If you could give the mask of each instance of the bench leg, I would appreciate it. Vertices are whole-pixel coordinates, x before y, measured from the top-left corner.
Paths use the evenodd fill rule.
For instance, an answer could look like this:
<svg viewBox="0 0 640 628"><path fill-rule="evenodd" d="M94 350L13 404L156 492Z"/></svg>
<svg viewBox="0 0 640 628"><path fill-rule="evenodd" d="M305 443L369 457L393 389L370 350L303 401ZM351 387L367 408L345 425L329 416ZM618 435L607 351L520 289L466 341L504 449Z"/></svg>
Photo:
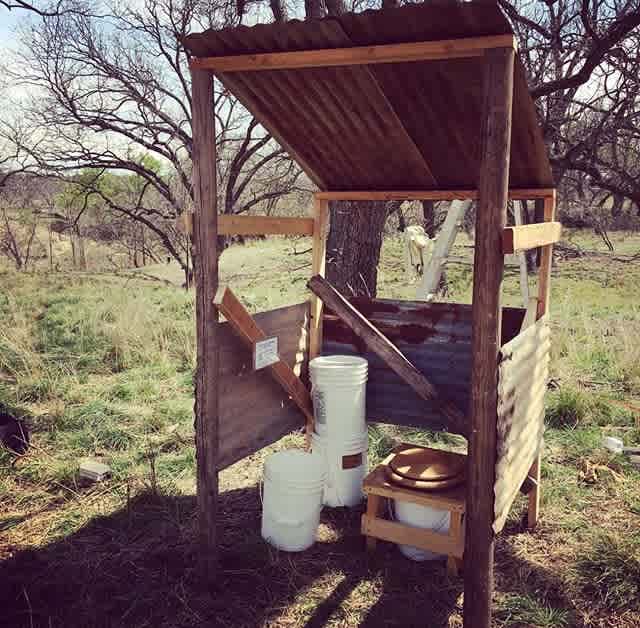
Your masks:
<svg viewBox="0 0 640 628"><path fill-rule="evenodd" d="M529 476L533 478L536 483L532 490L528 493L528 520L527 524L529 529L534 529L536 526L538 521L540 504L541 480L541 456L539 453L529 472Z"/></svg>
<svg viewBox="0 0 640 628"><path fill-rule="evenodd" d="M368 494L367 499L367 517L371 519L378 518L381 512L383 504L383 499L380 495ZM377 538L368 535L366 539L367 550L372 551L376 550Z"/></svg>

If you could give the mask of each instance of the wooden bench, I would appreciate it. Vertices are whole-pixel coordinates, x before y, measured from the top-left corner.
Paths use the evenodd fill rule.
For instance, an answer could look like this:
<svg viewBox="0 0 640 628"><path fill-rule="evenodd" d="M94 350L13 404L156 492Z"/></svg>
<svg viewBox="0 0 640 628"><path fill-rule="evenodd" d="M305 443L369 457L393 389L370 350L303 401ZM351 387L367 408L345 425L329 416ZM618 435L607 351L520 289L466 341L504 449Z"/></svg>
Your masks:
<svg viewBox="0 0 640 628"><path fill-rule="evenodd" d="M367 537L367 550L374 551L377 539L413 546L447 556L447 572L451 575L457 575L461 569L464 549L465 484L449 489L429 492L406 488L391 483L387 478L385 468L395 454L405 448L416 446L403 443L394 449L392 453L364 478L363 489L367 499L367 511L362 516L361 526L362 534ZM392 499L414 503L450 512L451 519L448 533L444 534L411 526L384 518L384 509L385 499Z"/></svg>

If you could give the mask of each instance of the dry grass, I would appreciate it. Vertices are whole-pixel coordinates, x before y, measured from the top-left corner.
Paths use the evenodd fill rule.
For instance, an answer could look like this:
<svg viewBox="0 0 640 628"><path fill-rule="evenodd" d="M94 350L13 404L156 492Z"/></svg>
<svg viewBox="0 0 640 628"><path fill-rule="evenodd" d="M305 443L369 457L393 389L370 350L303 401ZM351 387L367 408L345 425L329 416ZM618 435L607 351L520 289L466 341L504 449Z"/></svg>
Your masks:
<svg viewBox="0 0 640 628"><path fill-rule="evenodd" d="M100 275L2 276L10 290L0 295L0 399L18 405L31 415L34 447L22 458L0 451L0 597L4 624L14 627L191 626L404 626L461 627L462 581L446 579L443 563L416 564L404 559L394 547L383 544L373 556L365 554L359 530L359 510L325 509L318 544L307 552L291 555L272 550L259 536L260 503L257 485L266 449L221 473L220 528L220 570L214 582L204 582L196 572L193 428L192 424L193 302L190 295L131 273L128 278ZM622 457L606 453L600 446L603 434L621 436L627 444L640 444L639 401L640 268L601 256L564 263L554 270L554 349L552 369L556 388L550 393L544 466L543 519L535 534L523 529L524 500L518 501L496 546L496 627L636 628L640 623L637 535L640 517L640 474ZM306 243L275 239L229 250L222 257L222 275L255 311L303 299L308 255L291 255L294 246L303 251ZM386 241L379 288L383 296L410 298L415 288L404 283L399 239ZM462 448L465 442L423 432L376 428L370 434L371 461L384 456L396 437ZM77 481L77 463L84 456L100 457L113 467L113 478L94 487ZM455 265L450 272L451 299L469 300L470 267ZM508 303L518 303L517 276L509 271L506 288ZM619 246L635 252L639 240L625 236ZM276 448L300 445L299 434L277 443ZM469 256L469 249L460 245L455 255ZM597 243L588 237L584 248L595 248Z"/></svg>

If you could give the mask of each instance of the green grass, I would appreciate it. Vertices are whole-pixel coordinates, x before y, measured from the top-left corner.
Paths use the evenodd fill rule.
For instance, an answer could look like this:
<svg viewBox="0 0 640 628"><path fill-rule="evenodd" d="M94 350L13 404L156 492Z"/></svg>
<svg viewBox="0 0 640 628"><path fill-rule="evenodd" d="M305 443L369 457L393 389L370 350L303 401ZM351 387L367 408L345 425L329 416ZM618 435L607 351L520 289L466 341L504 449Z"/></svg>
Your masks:
<svg viewBox="0 0 640 628"><path fill-rule="evenodd" d="M567 628L571 625L568 610L560 608L555 608L530 596L511 594L499 600L496 615L500 626L509 627L515 627L530 626L538 628Z"/></svg>
<svg viewBox="0 0 640 628"><path fill-rule="evenodd" d="M640 539L637 534L626 538L605 534L597 535L585 554L579 557L576 565L579 583L587 595L591 596L609 611L640 611Z"/></svg>
<svg viewBox="0 0 640 628"><path fill-rule="evenodd" d="M55 558L72 570L95 554L101 563L122 555L122 581L137 564L149 602L129 599L129 585L120 593L122 617L139 603L151 618L155 606L165 608L166 585L180 613L156 618L155 625L188 625L212 614L226 618L225 611L200 600L192 580L173 579L146 559L166 550L156 540L171 531L166 546L180 548L171 558L187 574L193 557L194 517L192 500L196 464L193 443L193 380L195 361L194 295L130 271L126 277L106 274L18 274L0 271L0 283L8 288L0 294L0 402L29 417L33 447L21 458L0 449L0 551L10 555L15 547L45 552L57 542L69 543ZM554 268L552 288L552 387L547 398L541 525L535 534L500 535L496 625L550 627L584 625L623 628L640 625L640 612L630 601L640 598L637 531L640 527L640 471L624 457L611 454L600 446L604 436L619 436L628 446L640 446L640 361L640 268L601 256L567 261ZM259 497L254 488L264 452L220 475L223 494L225 589L219 596L250 625L303 625L334 592L351 586L323 625L352 626L390 595L389 613L401 613L417 600L449 600L445 615L450 626L459 626L459 592L449 584L424 592L443 580L427 566L408 564L391 549L376 563L362 559L357 514L338 511L323 515L333 558L325 558L326 538L312 559L286 557L266 549L259 539ZM310 254L293 255L309 246L308 240L273 239L232 247L221 256L222 281L229 284L253 312L305 300ZM458 436L377 425L370 429L369 462L375 465L401 440L463 450L466 442ZM402 264L402 239L392 236L385 241L379 273L379 296L413 299L416 285L407 285ZM458 263L449 265L449 301L470 302L472 266ZM97 486L79 482L79 462L89 456L109 463L113 477ZM517 271L508 268L505 280L505 303L520 305ZM244 580L252 593L259 588L264 617L256 618L245 606ZM639 250L640 237L612 233L622 255ZM183 281L170 266L142 269L169 281ZM85 554L73 539L92 539L96 520L99 540ZM601 248L594 236L577 233L574 239L590 250ZM508 527L517 530L524 509L521 499L513 510ZM470 261L468 242L462 235L453 254ZM137 531L138 503L154 532ZM111 547L97 548L109 526L114 528ZM278 597L269 589L271 572L285 596ZM102 603L108 608L112 597L108 590ZM300 443L292 436L279 446ZM348 573L360 574L354 583Z"/></svg>

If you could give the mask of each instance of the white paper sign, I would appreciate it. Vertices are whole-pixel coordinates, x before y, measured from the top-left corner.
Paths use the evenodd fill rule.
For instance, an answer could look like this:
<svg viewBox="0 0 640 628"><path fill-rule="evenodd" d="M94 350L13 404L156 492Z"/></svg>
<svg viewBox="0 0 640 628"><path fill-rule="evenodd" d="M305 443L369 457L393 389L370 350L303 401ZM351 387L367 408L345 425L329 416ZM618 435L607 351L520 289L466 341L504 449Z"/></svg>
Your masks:
<svg viewBox="0 0 640 628"><path fill-rule="evenodd" d="M254 370L259 370L276 363L280 360L278 353L278 340L277 336L254 342L253 361Z"/></svg>

